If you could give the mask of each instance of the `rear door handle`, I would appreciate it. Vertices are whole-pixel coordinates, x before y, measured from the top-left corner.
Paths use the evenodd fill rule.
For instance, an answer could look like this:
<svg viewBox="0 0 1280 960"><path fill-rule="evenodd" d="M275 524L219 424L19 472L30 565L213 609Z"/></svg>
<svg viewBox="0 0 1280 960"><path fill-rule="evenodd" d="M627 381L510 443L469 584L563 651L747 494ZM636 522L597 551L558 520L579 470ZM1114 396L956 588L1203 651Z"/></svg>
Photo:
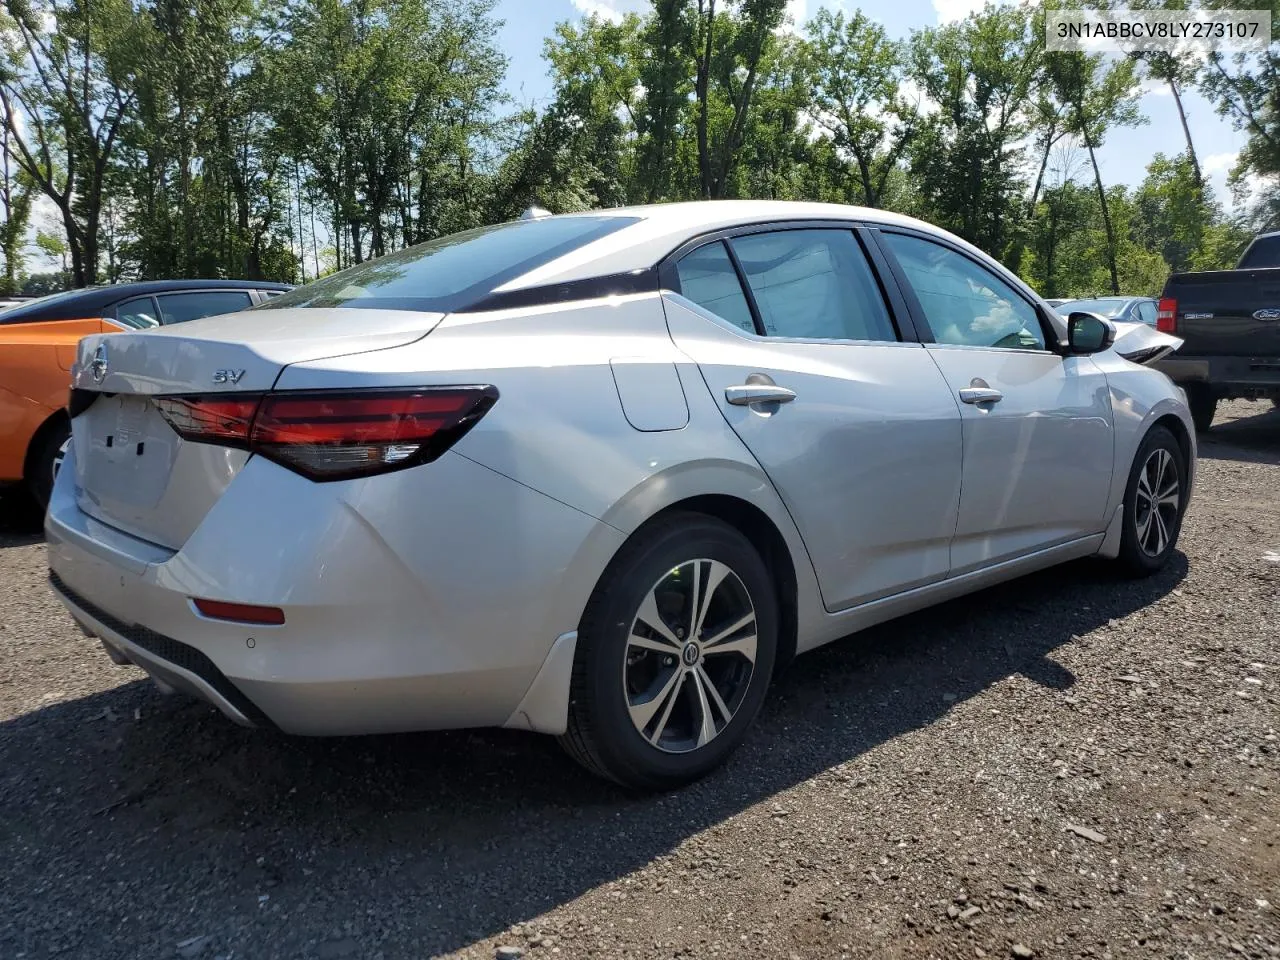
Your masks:
<svg viewBox="0 0 1280 960"><path fill-rule="evenodd" d="M773 384L743 384L725 388L726 399L729 404L737 406L746 406L758 403L766 403L771 402L786 403L796 399L796 393L790 389Z"/></svg>
<svg viewBox="0 0 1280 960"><path fill-rule="evenodd" d="M960 389L959 394L961 400L966 403L975 404L990 402L997 402L1003 399L1002 391L988 387L968 387Z"/></svg>

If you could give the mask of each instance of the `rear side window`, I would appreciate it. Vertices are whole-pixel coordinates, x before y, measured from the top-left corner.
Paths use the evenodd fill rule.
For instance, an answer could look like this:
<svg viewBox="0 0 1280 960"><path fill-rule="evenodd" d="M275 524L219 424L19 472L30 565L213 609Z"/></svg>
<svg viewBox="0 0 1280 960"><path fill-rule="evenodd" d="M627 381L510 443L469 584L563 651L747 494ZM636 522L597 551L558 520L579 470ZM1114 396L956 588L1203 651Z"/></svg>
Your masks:
<svg viewBox="0 0 1280 960"><path fill-rule="evenodd" d="M880 289L862 250L852 231L834 229L798 229L742 236L731 240L768 335L791 338L883 341L898 340Z"/></svg>
<svg viewBox="0 0 1280 960"><path fill-rule="evenodd" d="M124 301L115 307L115 316L118 322L131 328L138 329L143 329L155 326L159 324L158 313L154 301L149 295Z"/></svg>
<svg viewBox="0 0 1280 960"><path fill-rule="evenodd" d="M385 309L444 311L460 310L510 280L637 221L638 218L611 216L574 216L518 221L461 232L423 243L347 269L336 274L296 288L254 308L260 310L305 307L363 307Z"/></svg>
<svg viewBox="0 0 1280 960"><path fill-rule="evenodd" d="M166 325L184 322L209 316L240 311L249 306L251 302L249 294L243 291L201 291L161 295L157 297L161 314L161 322Z"/></svg>
<svg viewBox="0 0 1280 960"><path fill-rule="evenodd" d="M1155 326L1157 317L1156 304L1149 301L1142 301L1137 306L1137 312L1139 320L1145 324Z"/></svg>
<svg viewBox="0 0 1280 960"><path fill-rule="evenodd" d="M714 242L692 252L680 260L676 268L680 283L681 295L714 314L728 321L748 333L756 333L749 306L728 253L722 242Z"/></svg>
<svg viewBox="0 0 1280 960"><path fill-rule="evenodd" d="M1280 267L1280 235L1257 238L1247 250L1241 260L1238 268L1255 268Z"/></svg>

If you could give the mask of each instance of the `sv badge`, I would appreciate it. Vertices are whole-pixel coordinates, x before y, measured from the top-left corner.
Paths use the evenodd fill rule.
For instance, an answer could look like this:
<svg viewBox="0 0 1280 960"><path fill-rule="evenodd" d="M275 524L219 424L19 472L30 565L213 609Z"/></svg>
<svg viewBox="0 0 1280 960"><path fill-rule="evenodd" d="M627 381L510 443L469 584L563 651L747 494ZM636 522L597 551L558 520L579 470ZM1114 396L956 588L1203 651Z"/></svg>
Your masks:
<svg viewBox="0 0 1280 960"><path fill-rule="evenodd" d="M238 384L245 372L244 368L239 370L230 369L221 369L214 372L212 381L216 384Z"/></svg>

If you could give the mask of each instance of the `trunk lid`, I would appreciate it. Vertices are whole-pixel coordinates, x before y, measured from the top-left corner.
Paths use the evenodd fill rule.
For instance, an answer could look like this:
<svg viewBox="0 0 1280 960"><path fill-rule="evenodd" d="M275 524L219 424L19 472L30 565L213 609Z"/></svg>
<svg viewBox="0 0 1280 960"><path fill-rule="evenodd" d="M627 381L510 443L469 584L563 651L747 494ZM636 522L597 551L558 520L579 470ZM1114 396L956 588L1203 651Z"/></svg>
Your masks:
<svg viewBox="0 0 1280 960"><path fill-rule="evenodd" d="M267 392L287 365L402 346L425 336L442 320L443 314L388 310L299 308L250 311L140 331L87 337L80 343L72 387L98 396L72 420L76 494L80 509L97 519L141 539L176 550L183 545L249 458L247 451L182 440L161 415L152 398L165 395Z"/></svg>

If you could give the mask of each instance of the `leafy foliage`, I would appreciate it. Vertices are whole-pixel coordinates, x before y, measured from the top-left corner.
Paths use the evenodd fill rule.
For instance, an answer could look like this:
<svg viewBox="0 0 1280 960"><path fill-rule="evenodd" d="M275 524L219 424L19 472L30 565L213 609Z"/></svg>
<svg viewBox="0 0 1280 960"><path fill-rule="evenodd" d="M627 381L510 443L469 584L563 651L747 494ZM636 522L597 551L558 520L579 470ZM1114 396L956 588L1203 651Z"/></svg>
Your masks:
<svg viewBox="0 0 1280 960"><path fill-rule="evenodd" d="M559 25L543 47L551 81L550 100L535 107L512 104L502 93L506 59L496 47L493 0L33 0L0 0L0 182L2 288L22 288L27 240L38 227L40 248L77 284L145 277L237 276L302 281L457 230L516 216L534 203L557 212L661 201L747 197L814 200L879 206L924 217L985 248L1051 295L1156 290L1167 270L1229 265L1250 230L1280 221L1280 189L1263 195L1249 222L1230 220L1202 181L1189 131L1184 155L1154 157L1146 181L1135 191L1104 182L1095 154L1114 128L1143 122L1136 105L1141 74L1181 91L1198 86L1249 135L1236 182L1280 183L1280 67L1274 53L1193 63L1157 55L1113 62L1076 54L1046 54L1040 8L991 4L956 23L919 31L900 43L857 9L819 10L806 26L786 23L786 0L660 0L615 22L594 17ZM1140 6L1185 5L1188 0L1137 0ZM30 223L38 210L53 211L52 222ZM53 273L29 285L57 283Z"/></svg>

